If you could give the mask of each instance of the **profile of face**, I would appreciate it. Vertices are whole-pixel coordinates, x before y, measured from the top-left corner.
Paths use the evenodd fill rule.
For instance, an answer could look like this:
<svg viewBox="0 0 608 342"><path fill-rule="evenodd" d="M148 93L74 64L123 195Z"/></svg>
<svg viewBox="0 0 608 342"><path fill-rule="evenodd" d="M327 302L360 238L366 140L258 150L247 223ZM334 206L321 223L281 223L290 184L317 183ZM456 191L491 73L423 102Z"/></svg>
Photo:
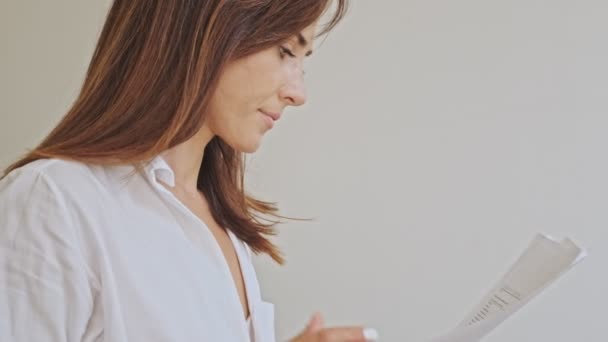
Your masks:
<svg viewBox="0 0 608 342"><path fill-rule="evenodd" d="M313 24L278 46L266 49L234 61L227 65L220 76L218 86L210 101L209 108L203 128L208 129L214 136L218 136L230 146L240 152L251 153L257 150L265 133L269 131L281 117L285 108L289 106L300 106L306 102L306 93L303 76L303 66L304 58L310 55L315 32L316 24Z"/></svg>

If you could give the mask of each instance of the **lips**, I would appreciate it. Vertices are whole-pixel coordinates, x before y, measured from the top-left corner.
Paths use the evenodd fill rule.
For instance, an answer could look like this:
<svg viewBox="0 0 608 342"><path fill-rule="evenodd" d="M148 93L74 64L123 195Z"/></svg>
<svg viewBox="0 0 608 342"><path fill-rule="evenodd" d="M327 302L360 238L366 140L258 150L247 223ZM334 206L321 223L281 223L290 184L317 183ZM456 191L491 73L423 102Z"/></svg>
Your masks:
<svg viewBox="0 0 608 342"><path fill-rule="evenodd" d="M274 121L280 120L281 114L280 112L269 112L261 110L258 110L263 114L269 116Z"/></svg>

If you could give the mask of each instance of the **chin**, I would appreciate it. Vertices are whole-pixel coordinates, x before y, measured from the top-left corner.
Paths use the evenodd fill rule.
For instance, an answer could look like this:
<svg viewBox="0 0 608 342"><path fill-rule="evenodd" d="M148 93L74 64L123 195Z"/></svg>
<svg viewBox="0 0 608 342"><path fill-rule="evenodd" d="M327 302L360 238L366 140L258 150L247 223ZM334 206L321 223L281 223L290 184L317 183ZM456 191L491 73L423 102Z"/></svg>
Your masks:
<svg viewBox="0 0 608 342"><path fill-rule="evenodd" d="M244 153L252 153L256 152L259 148L261 144L261 140L254 140L252 141L243 141L231 143L227 143L232 147L236 150L236 151Z"/></svg>
<svg viewBox="0 0 608 342"><path fill-rule="evenodd" d="M243 153L247 153L250 154L256 152L258 150L259 146L254 146L256 147L249 147L240 149L236 149L239 151Z"/></svg>

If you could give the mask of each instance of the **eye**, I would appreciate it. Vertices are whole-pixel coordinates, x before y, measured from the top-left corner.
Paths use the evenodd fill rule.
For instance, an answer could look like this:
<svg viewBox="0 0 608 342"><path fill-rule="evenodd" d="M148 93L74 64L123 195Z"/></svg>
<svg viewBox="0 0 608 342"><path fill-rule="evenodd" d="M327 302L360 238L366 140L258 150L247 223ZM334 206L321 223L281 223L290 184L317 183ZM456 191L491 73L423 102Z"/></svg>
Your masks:
<svg viewBox="0 0 608 342"><path fill-rule="evenodd" d="M287 55L291 57L296 57L294 53L289 49L285 47L281 46L279 47L281 58L284 58L286 54Z"/></svg>

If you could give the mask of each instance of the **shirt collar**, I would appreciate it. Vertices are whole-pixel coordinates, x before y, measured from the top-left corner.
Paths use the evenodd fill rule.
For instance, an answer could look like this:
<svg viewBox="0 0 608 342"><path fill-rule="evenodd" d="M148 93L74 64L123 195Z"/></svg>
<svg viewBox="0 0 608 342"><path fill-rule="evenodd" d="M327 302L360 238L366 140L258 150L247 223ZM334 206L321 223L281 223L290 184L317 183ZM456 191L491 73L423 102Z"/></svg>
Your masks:
<svg viewBox="0 0 608 342"><path fill-rule="evenodd" d="M146 175L155 181L161 181L170 187L175 187L175 176L174 172L168 164L161 155L159 155L151 160L146 167Z"/></svg>

